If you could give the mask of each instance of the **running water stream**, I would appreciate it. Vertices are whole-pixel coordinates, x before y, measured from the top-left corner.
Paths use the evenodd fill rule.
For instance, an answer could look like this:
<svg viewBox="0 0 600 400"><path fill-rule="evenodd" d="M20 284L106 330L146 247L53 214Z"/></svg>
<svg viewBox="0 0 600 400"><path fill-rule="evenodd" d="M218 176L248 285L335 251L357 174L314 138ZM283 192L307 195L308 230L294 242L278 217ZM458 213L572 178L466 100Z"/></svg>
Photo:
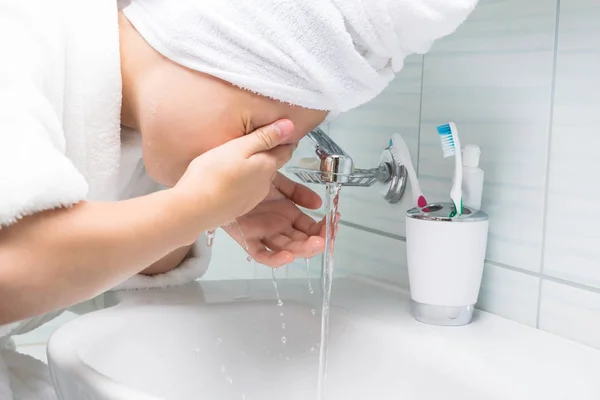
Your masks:
<svg viewBox="0 0 600 400"><path fill-rule="evenodd" d="M341 184L329 183L326 186L326 197L325 201L326 209L326 226L325 249L322 259L322 303L321 324L320 347L318 374L317 400L325 400L327 368L327 354L329 334L329 315L334 266L334 247L337 230L338 220L338 204ZM280 315L283 319L284 314L282 308L284 304L281 298L275 274L275 268L272 271L272 282L276 293L277 301L277 305L280 309ZM247 254L249 250L244 234L235 220L231 223L236 226L243 244ZM308 258L306 262L308 289L311 294L314 292L310 279L310 266ZM214 240L215 230L207 231L207 245L212 246ZM280 342L285 345L287 341L287 337L283 335ZM247 259L249 262L254 261L252 257L248 254ZM285 331L286 323L282 321L282 330ZM315 310L313 308L310 313L315 314Z"/></svg>
<svg viewBox="0 0 600 400"><path fill-rule="evenodd" d="M337 230L338 216L338 204L341 184L329 183L326 186L326 197L325 201L326 209L326 227L325 250L323 255L322 272L322 294L321 337L319 361L318 380L318 387L317 400L325 400L327 364L327 353L329 333L329 315L334 265L334 247Z"/></svg>

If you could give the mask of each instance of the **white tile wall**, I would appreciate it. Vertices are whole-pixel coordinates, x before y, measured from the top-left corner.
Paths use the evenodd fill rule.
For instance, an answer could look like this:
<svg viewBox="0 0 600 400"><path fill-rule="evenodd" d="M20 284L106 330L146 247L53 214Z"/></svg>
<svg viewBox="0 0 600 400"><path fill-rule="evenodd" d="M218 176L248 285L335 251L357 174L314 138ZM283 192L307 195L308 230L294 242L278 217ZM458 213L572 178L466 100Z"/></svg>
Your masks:
<svg viewBox="0 0 600 400"><path fill-rule="evenodd" d="M44 362L47 362L46 349L48 340L53 332L60 326L76 317L76 314L66 311L53 320L30 332L22 335L13 337L14 342L17 346L19 352L29 355Z"/></svg>
<svg viewBox="0 0 600 400"><path fill-rule="evenodd" d="M554 34L556 3L548 0L508 1L482 1L470 19L454 34L437 43L432 52L426 55L424 64L423 97L419 168L423 188L436 198L448 199L453 159L443 160L439 140L435 127L453 119L458 125L462 144L475 143L482 148L482 167L486 173L484 208L491 216L488 259L533 271L540 271L546 168L546 148L548 143L553 65Z"/></svg>
<svg viewBox="0 0 600 400"><path fill-rule="evenodd" d="M477 305L480 309L532 326L536 326L537 318L540 278L522 273L495 265L488 263L485 266L479 300Z"/></svg>
<svg viewBox="0 0 600 400"><path fill-rule="evenodd" d="M19 336L15 336L13 339L16 345L20 347L23 346L35 346L40 345L45 346L46 343L51 334L60 326L76 317L74 313L68 311L63 313L56 318L43 325L37 329L25 334Z"/></svg>
<svg viewBox="0 0 600 400"><path fill-rule="evenodd" d="M542 289L539 325L541 329L569 338L594 347L600 348L600 292L593 292L550 281L543 281Z"/></svg>
<svg viewBox="0 0 600 400"><path fill-rule="evenodd" d="M239 245L223 230L217 230L215 234L212 250L212 261L210 267L202 279L209 280L246 279L253 279L258 268L254 261L248 263L247 258L248 256L245 250Z"/></svg>
<svg viewBox="0 0 600 400"><path fill-rule="evenodd" d="M363 276L392 283L408 290L408 276L406 256L406 242L404 241L370 233L345 226L341 226L338 235L335 254L336 270L341 274Z"/></svg>
<svg viewBox="0 0 600 400"><path fill-rule="evenodd" d="M23 345L19 346L19 352L30 356L47 364L47 346L45 343L40 345Z"/></svg>
<svg viewBox="0 0 600 400"><path fill-rule="evenodd" d="M551 148L544 273L600 289L600 215L597 211L600 205L600 2L596 0L562 0L561 5L557 59L554 112L554 119Z"/></svg>

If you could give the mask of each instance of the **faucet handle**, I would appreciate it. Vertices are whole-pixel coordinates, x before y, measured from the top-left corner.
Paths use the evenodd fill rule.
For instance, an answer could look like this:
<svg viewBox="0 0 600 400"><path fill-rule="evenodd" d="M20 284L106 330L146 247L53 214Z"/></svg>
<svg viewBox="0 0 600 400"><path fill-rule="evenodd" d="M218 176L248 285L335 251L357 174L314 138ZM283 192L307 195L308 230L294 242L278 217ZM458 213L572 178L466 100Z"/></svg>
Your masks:
<svg viewBox="0 0 600 400"><path fill-rule="evenodd" d="M316 150L318 155L323 154L324 156L333 155L349 156L345 151L326 134L321 128L316 128L310 132L309 131L308 137L314 142L316 146Z"/></svg>

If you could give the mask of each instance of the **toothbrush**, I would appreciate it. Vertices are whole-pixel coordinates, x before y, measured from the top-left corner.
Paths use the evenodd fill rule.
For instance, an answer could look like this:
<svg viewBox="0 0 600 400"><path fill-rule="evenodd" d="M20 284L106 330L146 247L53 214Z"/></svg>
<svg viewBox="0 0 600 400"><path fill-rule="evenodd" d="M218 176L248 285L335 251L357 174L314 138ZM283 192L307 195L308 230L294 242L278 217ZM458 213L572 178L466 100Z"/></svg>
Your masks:
<svg viewBox="0 0 600 400"><path fill-rule="evenodd" d="M451 217L462 214L463 210L462 197L462 169L463 171L461 148L456 125L453 121L447 124L436 127L440 137L444 158L455 156L455 163L453 187L451 188L450 196L454 204L455 209L450 216Z"/></svg>
<svg viewBox="0 0 600 400"><path fill-rule="evenodd" d="M400 134L396 133L395 132L389 142L389 149L393 157L398 163L403 165L406 168L412 189L413 199L415 207L422 208L428 204L423 194L411 159L410 152L405 142Z"/></svg>

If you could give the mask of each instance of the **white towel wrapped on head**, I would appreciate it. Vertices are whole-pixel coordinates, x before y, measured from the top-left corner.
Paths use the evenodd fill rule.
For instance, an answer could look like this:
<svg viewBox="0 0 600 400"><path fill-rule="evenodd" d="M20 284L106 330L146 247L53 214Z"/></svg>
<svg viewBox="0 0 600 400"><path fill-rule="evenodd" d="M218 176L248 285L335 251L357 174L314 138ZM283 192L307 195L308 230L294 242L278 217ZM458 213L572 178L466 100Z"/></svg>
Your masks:
<svg viewBox="0 0 600 400"><path fill-rule="evenodd" d="M427 52L435 40L451 33L463 22L476 5L477 0L181 0L174 1L153 0L132 0L124 9L125 15L150 45L166 57L183 66L218 77L233 84L268 97L307 108L343 112L368 102L382 91L402 67L405 57L411 54Z"/></svg>

